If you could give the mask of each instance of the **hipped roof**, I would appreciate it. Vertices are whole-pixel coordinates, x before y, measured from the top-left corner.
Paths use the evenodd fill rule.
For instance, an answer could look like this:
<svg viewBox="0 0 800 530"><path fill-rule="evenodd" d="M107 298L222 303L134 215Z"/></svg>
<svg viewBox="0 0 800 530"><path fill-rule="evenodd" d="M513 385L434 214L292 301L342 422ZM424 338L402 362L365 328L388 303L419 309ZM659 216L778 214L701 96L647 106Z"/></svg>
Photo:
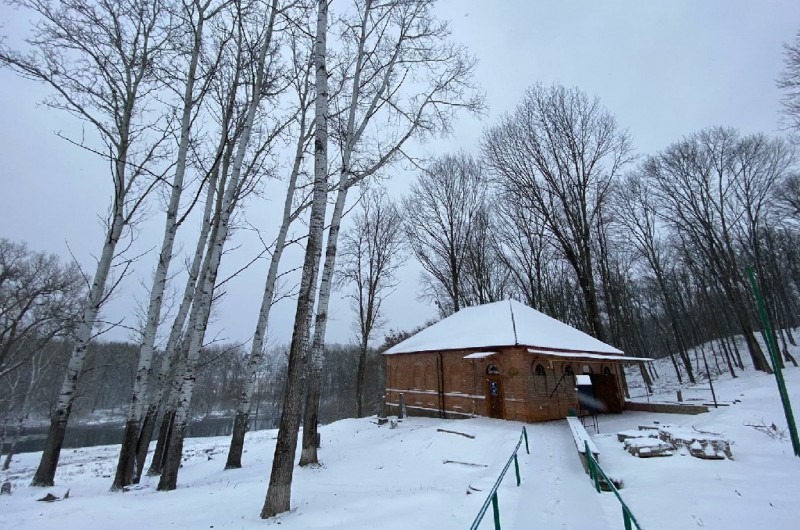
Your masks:
<svg viewBox="0 0 800 530"><path fill-rule="evenodd" d="M384 354L389 355L403 353L473 349L478 348L487 349L512 346L523 346L552 352L601 354L623 356L623 352L547 315L514 300L506 300L477 306L467 307L419 332L413 336L387 350Z"/></svg>

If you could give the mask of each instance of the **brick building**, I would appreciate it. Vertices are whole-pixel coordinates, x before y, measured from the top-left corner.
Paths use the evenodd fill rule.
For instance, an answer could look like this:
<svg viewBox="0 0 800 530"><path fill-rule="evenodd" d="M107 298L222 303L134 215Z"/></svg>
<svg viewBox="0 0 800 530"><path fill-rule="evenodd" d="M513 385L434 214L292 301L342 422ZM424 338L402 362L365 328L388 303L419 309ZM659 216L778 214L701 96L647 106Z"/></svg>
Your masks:
<svg viewBox="0 0 800 530"><path fill-rule="evenodd" d="M452 418L482 416L530 422L564 418L571 409L579 410L575 375L590 375L596 407L602 411L621 412L624 404L621 362L645 360L626 357L623 352L512 299L464 309L432 325L386 351L386 399L391 411L396 414L401 392L410 414L440 416Z"/></svg>

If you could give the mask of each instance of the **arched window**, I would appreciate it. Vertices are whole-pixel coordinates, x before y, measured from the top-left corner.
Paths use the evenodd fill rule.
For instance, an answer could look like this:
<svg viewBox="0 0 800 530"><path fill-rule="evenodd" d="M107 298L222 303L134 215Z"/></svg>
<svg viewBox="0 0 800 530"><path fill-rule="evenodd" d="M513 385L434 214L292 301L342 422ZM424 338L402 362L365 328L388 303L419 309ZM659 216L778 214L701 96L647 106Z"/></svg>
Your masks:
<svg viewBox="0 0 800 530"><path fill-rule="evenodd" d="M497 375L501 374L499 369L494 363L490 363L487 367L486 372L487 375Z"/></svg>
<svg viewBox="0 0 800 530"><path fill-rule="evenodd" d="M603 375L609 376L613 375L609 366L605 366L603 369Z"/></svg>
<svg viewBox="0 0 800 530"><path fill-rule="evenodd" d="M534 391L540 395L547 395L548 387L548 380L546 370L544 366L540 363L534 363L533 367L534 379Z"/></svg>
<svg viewBox="0 0 800 530"><path fill-rule="evenodd" d="M582 373L585 374L593 374L593 369L590 365L586 364L587 365L583 365L582 369Z"/></svg>
<svg viewBox="0 0 800 530"><path fill-rule="evenodd" d="M564 375L570 376L574 376L574 371L571 365L572 364L566 364L564 367L563 371Z"/></svg>

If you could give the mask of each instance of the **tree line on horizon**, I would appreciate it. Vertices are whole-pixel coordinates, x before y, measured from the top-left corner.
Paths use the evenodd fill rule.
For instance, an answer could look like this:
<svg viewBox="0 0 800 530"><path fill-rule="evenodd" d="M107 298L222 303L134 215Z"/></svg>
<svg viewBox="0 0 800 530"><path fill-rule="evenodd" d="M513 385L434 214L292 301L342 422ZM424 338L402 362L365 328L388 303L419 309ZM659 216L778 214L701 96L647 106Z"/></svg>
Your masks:
<svg viewBox="0 0 800 530"><path fill-rule="evenodd" d="M789 328L797 325L799 179L793 142L717 126L693 133L655 154L637 157L629 135L599 101L572 87L532 85L516 108L488 126L475 154L460 152L427 159L415 157L410 146L450 134L459 115L485 113L484 99L474 80L475 57L450 39L448 24L435 16L433 0L355 0L349 4L317 0L145 0L83 1L18 0L35 16L28 39L17 49L0 40L0 65L49 88L48 107L69 113L94 131L98 141L67 139L108 162L112 195L93 274L5 239L0 246L0 383L30 402L37 373L47 369L60 383L49 398L49 431L32 486L53 485L66 427L91 371L95 336L114 324L103 322L102 309L135 262L126 242L149 209L163 218L164 229L128 369L125 426L112 491L123 490L141 479L153 434L159 432L159 449L148 473L159 474L159 491L176 489L186 429L203 391L204 364L213 351L205 330L226 281L218 275L240 215L247 208L274 208L282 213L268 252L262 300L250 342L223 357L237 365L219 373L237 375L223 386L235 400L231 441L225 468L240 468L245 437L265 370L283 383L276 415L278 436L262 518L289 511L295 448L302 443L301 465L318 464L320 404L334 366L352 369L354 416L372 413L377 369L368 354L381 328L384 301L398 286L395 274L411 254L423 268L420 296L436 305L442 318L466 306L512 297L638 356L670 357L678 378L695 381L688 350L710 339L742 334L748 351L722 339L714 356L734 377L748 354L756 370L772 370L755 336L759 331L744 270L753 266L784 345L796 341ZM332 289L344 291L356 315L357 351L349 362L325 362L327 317ZM271 307L287 296L297 301L291 340L278 369L273 355L265 365ZM786 48L786 116L796 118L800 86L800 37ZM418 168L416 180L400 202L388 196L380 184L406 163ZM190 225L199 233L185 264L177 260L176 238ZM292 245L304 249L300 270L285 270L281 258ZM285 194L264 201L267 180L283 183ZM408 336L401 330L389 330L386 345ZM48 348L61 348L60 363L48 363ZM179 292L171 311L166 307L169 287ZM784 359L796 364L785 346Z"/></svg>

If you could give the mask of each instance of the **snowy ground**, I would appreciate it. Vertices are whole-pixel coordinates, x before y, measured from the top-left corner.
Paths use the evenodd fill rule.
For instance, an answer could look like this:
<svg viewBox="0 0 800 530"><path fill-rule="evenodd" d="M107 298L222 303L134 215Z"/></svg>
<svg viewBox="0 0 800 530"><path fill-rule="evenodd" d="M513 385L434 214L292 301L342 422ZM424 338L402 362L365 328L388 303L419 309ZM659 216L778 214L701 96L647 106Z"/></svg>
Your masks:
<svg viewBox="0 0 800 530"><path fill-rule="evenodd" d="M188 439L177 491L166 493L155 492L156 479L146 479L139 489L123 493L108 493L118 445L64 450L54 489L27 488L40 453L20 454L2 479L13 482L13 495L0 497L0 528L53 529L76 528L178 528L251 529L277 526L290 529L346 528L404 528L467 529L485 498L484 492L467 493L471 486L486 491L492 485L520 436L521 424L487 419L452 421L412 418L393 430L362 420L346 420L322 427L324 467L313 469L296 468L292 512L270 521L259 520L274 446L275 430L248 434L243 470L223 471L227 437ZM623 495L642 526L648 530L702 528L736 529L800 527L800 506L793 497L800 491L800 459L793 457L789 440L776 440L744 424L763 423L786 427L773 377L748 371L735 380L723 378L715 383L719 399L726 402L741 401L698 416L634 413L601 417L599 435L593 437L601 452L601 463L607 473L624 481ZM596 494L582 469L565 421L528 425L532 454L520 453L523 487L516 488L512 466L499 492L503 529L540 528L600 529L623 527L619 505L611 493ZM722 433L735 442L732 448L735 460L709 461L683 456L639 459L625 452L613 433L655 421ZM796 408L800 413L800 369L788 368L785 377ZM69 488L70 498L51 503L35 502L49 491L61 498ZM436 431L438 427L475 435L474 439ZM700 398L710 396L701 383L693 392ZM492 528L491 509L480 528ZM445 459L481 465L446 463Z"/></svg>

